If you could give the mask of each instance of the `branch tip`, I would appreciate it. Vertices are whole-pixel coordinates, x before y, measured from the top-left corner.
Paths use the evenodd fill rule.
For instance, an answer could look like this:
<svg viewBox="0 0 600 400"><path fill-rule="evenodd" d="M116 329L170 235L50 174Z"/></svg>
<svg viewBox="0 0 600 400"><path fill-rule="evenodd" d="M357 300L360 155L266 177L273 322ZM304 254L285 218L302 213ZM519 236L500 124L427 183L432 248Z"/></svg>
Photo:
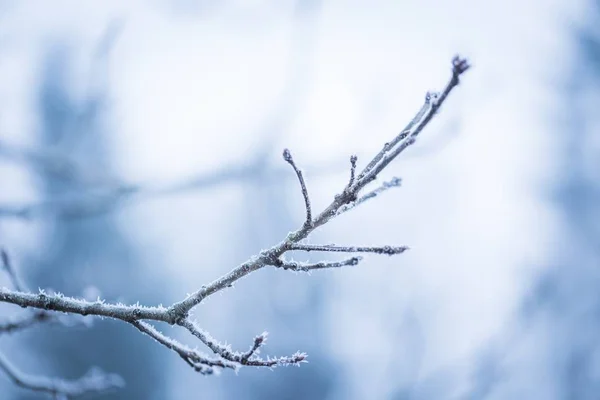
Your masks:
<svg viewBox="0 0 600 400"><path fill-rule="evenodd" d="M288 150L290 149L285 148L283 151L283 158L286 162L291 163L293 163L293 159L290 151Z"/></svg>
<svg viewBox="0 0 600 400"><path fill-rule="evenodd" d="M346 246L301 244L316 228L325 224L334 217L356 206L390 188L400 186L402 179L395 177L370 192L358 197L364 187L378 178L379 174L398 156L415 141L417 137L433 118L452 90L458 85L459 77L471 67L465 58L456 55L452 60L452 77L441 92L427 92L423 105L406 127L391 140L384 145L382 150L374 156L362 171L357 175L357 155L350 156L350 176L347 185L321 213L313 219L310 200L302 171L297 167L289 149L283 149L283 160L292 166L300 184L306 208L306 220L300 228L288 234L284 240L234 268L229 272L196 291L183 300L168 307L129 306L118 303L107 303L99 300L94 302L72 298L50 292L30 293L20 285L8 253L0 247L0 261L12 280L17 291L0 287L0 302L11 303L21 306L74 314L114 318L128 323L176 353L198 372L208 375L226 368L237 370L240 366L273 367L284 365L297 365L306 361L307 355L299 352L291 356L261 359L257 352L265 343L267 336L266 332L256 337L247 352L236 352L214 339L189 319L190 311L208 297L232 285L247 275L268 265L290 270L307 272L312 270L357 265L363 259L358 255L340 261L309 263L284 261L283 257L289 251L313 251L396 255L408 250L408 246ZM163 334L154 327L151 321L162 322L183 327L215 353L216 358L209 358ZM51 314L42 313L6 325L4 331L26 326L38 320L43 320ZM3 359L0 353L0 370Z"/></svg>
<svg viewBox="0 0 600 400"><path fill-rule="evenodd" d="M452 60L452 64L453 72L454 75L458 76L462 74L468 70L471 66L466 58L462 58L461 56L457 55L455 55Z"/></svg>

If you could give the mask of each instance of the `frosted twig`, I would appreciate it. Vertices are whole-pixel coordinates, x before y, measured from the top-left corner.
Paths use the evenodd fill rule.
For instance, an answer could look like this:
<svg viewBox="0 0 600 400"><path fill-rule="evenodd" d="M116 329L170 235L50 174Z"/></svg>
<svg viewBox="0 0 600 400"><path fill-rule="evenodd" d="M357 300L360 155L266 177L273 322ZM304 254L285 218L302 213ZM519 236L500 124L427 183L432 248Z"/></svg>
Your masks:
<svg viewBox="0 0 600 400"><path fill-rule="evenodd" d="M356 253L370 253L390 255L395 255L400 254L408 250L408 246L381 246L377 247L357 246L337 246L332 244L328 245L294 244L290 246L290 250L308 251L333 252Z"/></svg>
<svg viewBox="0 0 600 400"><path fill-rule="evenodd" d="M242 354L242 360L248 361L254 354L258 352L259 348L265 343L267 336L268 332L263 332L262 334L255 337L254 342L252 346L246 353Z"/></svg>
<svg viewBox="0 0 600 400"><path fill-rule="evenodd" d="M20 371L8 361L8 359L0 352L0 369L18 386L34 391L45 393L53 396L58 399L70 399L82 396L91 393L103 392L124 386L124 381L120 376L113 374L106 374L94 369L90 370L87 374L76 380L66 380L41 376L28 375Z"/></svg>
<svg viewBox="0 0 600 400"><path fill-rule="evenodd" d="M314 263L304 263L293 261L283 261L279 264L275 265L276 267L281 268L285 270L297 271L302 272L308 272L313 270L334 268L338 268L346 266L353 266L357 265L363 258L356 256L343 260L334 262L325 262L325 261Z"/></svg>
<svg viewBox="0 0 600 400"><path fill-rule="evenodd" d="M185 319L177 323L188 330L193 335L199 339L216 354L220 356L224 359L242 365L260 367L273 367L292 364L298 364L305 361L307 356L303 353L297 353L289 357L283 357L263 359L255 356L251 360L247 353L234 352L227 346L223 346L214 339L206 332L199 328L196 323L189 319ZM264 342L265 333L262 333L263 339ZM257 341L255 337L255 346Z"/></svg>
<svg viewBox="0 0 600 400"><path fill-rule="evenodd" d="M307 189L303 175L301 170L297 167L289 150L285 148L283 152L283 157L285 161L291 165L295 172L298 178L301 187L301 191L304 199L306 211L306 216L305 225L310 227L312 224L312 217L311 204Z"/></svg>
<svg viewBox="0 0 600 400"><path fill-rule="evenodd" d="M359 180L362 180L384 156L386 153L409 135L413 126L422 119L426 111L429 109L431 97L430 93L427 93L425 97L425 101L421 108L403 130L401 130L399 134L390 141L385 143L382 149L369 163L361 172L358 177Z"/></svg>

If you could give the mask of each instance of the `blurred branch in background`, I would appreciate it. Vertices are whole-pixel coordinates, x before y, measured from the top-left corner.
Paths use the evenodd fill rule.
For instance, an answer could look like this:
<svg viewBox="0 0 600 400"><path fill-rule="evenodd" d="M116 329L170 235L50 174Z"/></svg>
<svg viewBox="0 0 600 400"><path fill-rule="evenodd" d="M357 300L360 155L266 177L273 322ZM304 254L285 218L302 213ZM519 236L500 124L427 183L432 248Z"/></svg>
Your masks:
<svg viewBox="0 0 600 400"><path fill-rule="evenodd" d="M141 201L196 191L205 191L236 183L260 184L264 185L289 179L289 175L285 169L270 166L262 150L255 157L247 162L239 162L213 171L197 174L190 178L181 181L159 186L137 184L117 183L113 178L110 183L100 184L94 184L92 179L81 191L64 194L45 201L29 204L0 204L0 218L16 218L25 220L48 217L54 217L62 219L71 219L92 217L115 211L118 207ZM43 156L32 151L19 152L21 158L26 154L36 154L36 158L26 158L32 162L44 163L48 161L48 172L66 171L67 176L79 176L85 185L87 173L79 173L79 167L71 163L59 164L61 158L47 155ZM340 163L333 161L329 164L313 167L319 174L336 173ZM0 151L5 147L0 142Z"/></svg>
<svg viewBox="0 0 600 400"><path fill-rule="evenodd" d="M105 374L97 368L92 368L87 374L76 380L70 381L57 378L49 378L45 376L36 376L28 375L20 371L0 351L0 369L17 385L30 390L49 394L58 399L69 399L95 392L103 392L119 388L124 385L123 379L115 374ZM10 320L0 321L0 335L22 330L43 323L58 323L68 327L71 316L62 316L41 309ZM17 276L16 271L8 255L4 249L0 249L0 255L3 270L7 273L14 288L19 291L28 291Z"/></svg>
<svg viewBox="0 0 600 400"><path fill-rule="evenodd" d="M91 369L90 371L80 378L75 380L66 380L41 376L36 376L24 374L8 361L4 355L0 352L0 370L17 385L26 389L37 392L41 392L53 396L54 399L66 400L84 396L93 393L104 392L120 388L124 385L124 381L118 375L110 374L105 374L95 369Z"/></svg>
<svg viewBox="0 0 600 400"><path fill-rule="evenodd" d="M21 306L73 314L109 317L132 325L137 329L153 338L159 343L175 352L197 371L203 374L213 373L217 369L227 368L236 369L242 366L273 367L280 365L300 364L306 360L306 354L297 353L289 357L271 358L261 358L258 353L265 341L265 334L257 336L249 350L244 352L237 352L217 341L204 331L191 319L190 312L208 297L230 287L246 275L268 266L303 271L314 269L355 265L361 260L357 257L334 264L325 262L303 266L283 259L284 255L291 251L348 252L352 253L361 252L392 255L403 253L407 247L377 246L353 246L309 245L302 242L316 229L338 216L343 208L361 199L361 191L375 181L391 162L417 141L419 135L437 113L449 94L459 83L459 78L469 67L467 61L456 56L452 61L452 76L441 93L428 93L423 106L405 129L384 145L381 151L375 155L360 173L356 174L357 156L350 156L350 178L333 200L323 211L313 216L307 185L289 150L284 150L283 158L294 170L301 186L301 192L305 202L306 219L300 228L290 233L278 244L251 257L245 262L209 284L168 307L148 307L137 304L129 306L118 303L108 303L99 299L94 302L44 292L32 293L25 290L12 290L0 287L0 301ZM217 356L213 360L190 349L158 331L149 321L162 322L181 327L203 343ZM11 270L9 260L7 269Z"/></svg>
<svg viewBox="0 0 600 400"><path fill-rule="evenodd" d="M109 70L113 46L120 33L120 22L106 28L89 55L88 47L79 48L77 39L60 35L44 42L38 67L39 76L33 89L33 111L37 118L35 132L31 132L33 148L43 153L38 164L32 163L32 157L23 157L24 166L34 177L34 188L44 201L86 193L90 188L115 186L108 137L111 133L105 125L111 112ZM135 247L121 231L113 215L107 215L100 218L72 221L60 220L58 215L49 213L35 225L41 234L47 233L37 247L18 255L22 266L19 270L35 290L39 287L55 288L94 300L101 294L109 298L135 299L142 302L162 301L161 294L147 292L144 287L156 285L158 271L149 270L137 254ZM99 324L92 329L69 329L72 325L93 320L89 317L76 318L58 313L47 313L53 316L52 330L44 324L29 324L35 328L11 338L16 344L16 350L6 347L3 353L23 369L43 373L38 365L46 365L50 375L76 379L89 369L89 359L105 370L115 372L129 383L115 394L99 394L97 398L164 398L165 382L157 381L150 387L143 384L163 371L159 350L149 342L139 341L137 333L116 324ZM67 168L46 168L45 160L51 164L65 155ZM31 398L31 394L17 390L13 397L25 400ZM73 76L79 73L84 80L81 88ZM7 324L26 317L15 313ZM138 286L129 285L134 275ZM56 295L50 288L43 293ZM5 146L17 151L17 146ZM117 336L119 341L110 341ZM27 154L40 154L36 151Z"/></svg>

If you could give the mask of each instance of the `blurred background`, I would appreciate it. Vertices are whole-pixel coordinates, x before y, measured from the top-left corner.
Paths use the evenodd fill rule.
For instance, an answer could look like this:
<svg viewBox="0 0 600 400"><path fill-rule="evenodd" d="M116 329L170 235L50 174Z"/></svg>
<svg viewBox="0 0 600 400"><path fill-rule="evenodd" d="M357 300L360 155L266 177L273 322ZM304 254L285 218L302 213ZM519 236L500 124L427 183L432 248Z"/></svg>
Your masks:
<svg viewBox="0 0 600 400"><path fill-rule="evenodd" d="M194 315L202 327L237 349L247 349L256 333L270 332L263 355L287 355L299 350L309 353L309 364L272 370L247 368L211 377L199 376L176 355L124 323L97 319L91 328L46 326L0 337L0 350L25 372L76 379L93 366L123 375L127 387L95 398L104 399L324 399L597 399L600 387L600 145L600 43L600 2L596 0L414 1L258 0L178 1L30 2L0 1L0 245L9 251L24 281L32 288L51 289L76 296L151 305L172 303L278 241L304 221L303 203L293 171L281 160L281 150L288 146L305 174L315 210L323 209L347 181L349 154L358 154L359 168L407 123L419 108L427 90L440 90L450 75L450 60L456 52L469 58L473 66L419 141L387 169L383 179L400 176L404 185L340 217L318 231L310 242L361 245L410 245L411 251L394 258L370 256L359 267L303 275L265 268L198 306ZM1 376L2 399L35 399L41 396L19 388ZM193 346L200 344L175 329L165 331ZM21 312L17 307L2 305L0 314L7 317Z"/></svg>

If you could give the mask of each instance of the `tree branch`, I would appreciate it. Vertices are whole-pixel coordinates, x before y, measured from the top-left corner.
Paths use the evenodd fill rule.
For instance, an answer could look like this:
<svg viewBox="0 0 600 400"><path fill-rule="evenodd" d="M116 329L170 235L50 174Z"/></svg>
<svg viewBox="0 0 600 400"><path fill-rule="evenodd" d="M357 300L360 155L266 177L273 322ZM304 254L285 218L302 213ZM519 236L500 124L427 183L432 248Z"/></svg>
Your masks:
<svg viewBox="0 0 600 400"><path fill-rule="evenodd" d="M304 263L293 261L283 261L279 264L273 266L280 268L287 270L302 272L309 272L313 270L334 268L338 268L346 266L353 266L357 265L363 258L356 256L343 260L335 262L326 262L324 261L316 263Z"/></svg>
<svg viewBox="0 0 600 400"><path fill-rule="evenodd" d="M5 270L9 277L12 285L17 291L25 291L27 290L18 277L9 257L7 252L3 249L0 249L0 257L2 261L2 268Z"/></svg>
<svg viewBox="0 0 600 400"><path fill-rule="evenodd" d="M108 303L99 300L94 302L67 297L61 294L31 293L19 289L15 291L0 287L0 301L26 307L83 315L93 315L113 318L129 323L142 332L178 354L197 371L204 374L212 373L215 367L235 369L240 366L274 367L279 365L298 364L307 361L304 352L287 357L261 359L257 354L266 339L266 334L257 336L249 351L242 353L233 351L227 346L222 345L190 319L189 314L192 309L213 294L230 287L243 277L266 266L274 266L297 271L305 271L354 265L360 261L359 256L336 262L323 262L312 264L304 264L282 261L284 254L290 251L316 251L397 255L407 250L407 246L346 246L301 244L312 232L335 217L388 189L400 185L400 180L395 178L381 187L361 196L362 189L371 182L400 154L415 142L416 138L437 112L453 88L458 85L460 76L470 67L466 60L456 57L452 60L452 77L441 94L428 94L425 104L404 130L391 141L371 160L360 174L356 176L356 156L350 158L350 180L328 206L314 218L304 178L287 148L283 154L285 161L292 166L298 178L305 203L306 219L303 225L286 236L282 241L270 248L259 253L224 275L167 308L160 306L124 305L120 303ZM210 359L164 335L146 321L159 321L182 327L214 352L220 358ZM8 257L3 251L2 256L5 267L10 274L11 266Z"/></svg>
<svg viewBox="0 0 600 400"><path fill-rule="evenodd" d="M391 255L395 255L400 254L408 250L408 246L382 246L378 247L356 246L337 246L332 244L326 245L295 244L290 246L290 250L308 251L333 252L356 253L369 253Z"/></svg>
<svg viewBox="0 0 600 400"><path fill-rule="evenodd" d="M312 217L311 204L307 189L303 175L301 170L297 167L289 150L285 148L283 152L283 157L285 161L291 165L295 172L298 178L301 187L301 191L304 199L306 212L306 218L305 223L309 228L312 224Z"/></svg>

